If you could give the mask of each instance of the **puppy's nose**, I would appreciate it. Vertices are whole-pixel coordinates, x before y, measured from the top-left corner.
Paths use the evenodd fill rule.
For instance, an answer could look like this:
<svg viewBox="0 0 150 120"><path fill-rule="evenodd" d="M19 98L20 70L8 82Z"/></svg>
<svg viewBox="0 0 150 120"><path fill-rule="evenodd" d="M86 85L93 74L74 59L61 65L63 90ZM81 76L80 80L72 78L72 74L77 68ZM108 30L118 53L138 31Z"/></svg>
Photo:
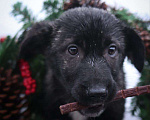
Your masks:
<svg viewBox="0 0 150 120"><path fill-rule="evenodd" d="M106 99L107 97L108 92L107 91L105 88L91 88L90 90L89 88L88 95L90 98L91 99L94 101L102 101Z"/></svg>

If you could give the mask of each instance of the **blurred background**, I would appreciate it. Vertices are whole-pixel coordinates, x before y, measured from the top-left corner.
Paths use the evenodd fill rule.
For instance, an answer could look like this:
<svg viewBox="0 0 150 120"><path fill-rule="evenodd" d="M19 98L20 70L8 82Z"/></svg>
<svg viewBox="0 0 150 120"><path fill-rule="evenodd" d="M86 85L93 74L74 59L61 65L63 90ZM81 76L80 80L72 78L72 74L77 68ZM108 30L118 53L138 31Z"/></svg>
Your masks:
<svg viewBox="0 0 150 120"><path fill-rule="evenodd" d="M46 11L44 11L43 6L43 2L46 0L37 0L39 1L31 0L0 0L0 6L1 4L0 11L0 36L15 35L18 30L20 29L23 24L22 22L18 23L17 17L16 19L12 13L11 15L11 13L13 9L13 5L17 2L22 2L23 5L28 7L32 12L32 15L34 15L38 21L45 19L46 15ZM100 1L107 3L105 4L112 6L110 7L115 7L116 9L120 9L124 8L128 10L131 13L145 21L150 19L150 0L115 0L102 0Z"/></svg>
<svg viewBox="0 0 150 120"><path fill-rule="evenodd" d="M6 49L4 49L7 45L0 46L0 50L4 52L0 52L0 68L7 66L8 63L12 71L13 71L17 68L13 67L17 64L17 58L14 58L18 51L17 47L19 46L19 42L21 42L27 29L28 29L36 22L43 20L52 20L56 18L66 10L72 7L77 7L75 3L78 0L67 0L67 2L64 0L5 0L0 0L0 43L4 42L5 40L9 42L10 41L20 41L16 44L12 42L10 44L7 48L11 50L15 50L10 55ZM138 31L145 45L146 49L146 56L145 67L142 74L138 73L138 72L130 62L126 59L124 63L124 68L126 75L125 74L127 88L131 88L137 86L150 84L150 57L149 59L150 53L150 0L100 0L98 8L102 9L107 10L113 14L118 18L130 25ZM44 75L43 69L37 74L36 68L43 68L43 59L40 55L40 57L36 58L30 62L31 69L33 73L32 72L32 77L36 79L38 91L32 97L30 96L28 97L29 99L22 97L28 95L25 93L18 93L21 98L25 99L20 103L25 106L20 107L18 111L23 111L18 113L16 110L17 117L30 116L34 120L40 120L40 117L37 118L35 108L28 110L30 103L33 107L32 101L37 98L41 86L39 85L41 80ZM139 97L129 98L126 99L126 110L124 120L129 120L127 119L136 120L150 120L150 95L144 95ZM8 115L13 111L1 112L3 107L0 104L0 113L8 119L12 118ZM4 102L3 97L0 96L0 102ZM6 55L6 60L2 59L2 55ZM13 87L9 88L13 91L14 89ZM28 101L29 105L25 105ZM20 83L24 80L19 80ZM1 87L1 92L4 92ZM64 2L65 2L65 6L63 7ZM79 6L83 6L80 3ZM14 63L11 66L10 63ZM26 112L26 115L22 114ZM21 115L17 115L21 113Z"/></svg>

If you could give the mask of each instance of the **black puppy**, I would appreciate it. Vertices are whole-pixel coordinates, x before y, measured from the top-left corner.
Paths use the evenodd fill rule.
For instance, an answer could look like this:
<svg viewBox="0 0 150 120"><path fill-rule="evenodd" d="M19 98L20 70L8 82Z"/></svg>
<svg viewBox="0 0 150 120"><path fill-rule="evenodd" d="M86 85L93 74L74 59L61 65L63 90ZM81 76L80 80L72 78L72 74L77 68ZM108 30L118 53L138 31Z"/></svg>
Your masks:
<svg viewBox="0 0 150 120"><path fill-rule="evenodd" d="M33 55L41 53L45 54L46 59L47 71L47 75L44 81L44 89L45 87L43 98L43 115L45 120L53 120L57 119L62 120L71 120L72 115L76 120L80 120L91 119L95 116L94 120L120 120L123 118L124 108L124 100L116 101L118 102L109 103L115 95L117 90L124 89L125 87L123 68L124 57L128 56L131 60L131 61L140 72L142 71L144 60L144 47L140 38L134 30L128 27L122 23L114 16L110 14L105 11L95 8L86 8L82 7L69 10L61 15L58 19L52 22L45 21L36 24L29 30L21 47L21 55L24 55L26 57L30 57ZM80 111L75 113L80 114L80 117L75 115L73 112L67 115L61 115L59 110L59 106L68 103L76 101L83 105L87 105L92 107Z"/></svg>

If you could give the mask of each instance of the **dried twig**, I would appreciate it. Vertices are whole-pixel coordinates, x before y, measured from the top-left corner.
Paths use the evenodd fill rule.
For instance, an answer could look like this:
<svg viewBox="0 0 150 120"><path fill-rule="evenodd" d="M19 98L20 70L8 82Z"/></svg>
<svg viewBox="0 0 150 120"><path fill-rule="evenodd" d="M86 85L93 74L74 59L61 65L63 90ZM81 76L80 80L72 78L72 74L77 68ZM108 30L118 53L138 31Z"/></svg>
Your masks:
<svg viewBox="0 0 150 120"><path fill-rule="evenodd" d="M147 86L141 86L134 88L127 89L118 91L115 97L111 102L124 98L124 99L128 97L131 97L140 95L148 93L150 93L150 85L145 85ZM83 106L79 104L76 102L72 103L70 103L60 106L60 110L62 115L70 112L77 111L81 110L82 109L88 108L88 106Z"/></svg>

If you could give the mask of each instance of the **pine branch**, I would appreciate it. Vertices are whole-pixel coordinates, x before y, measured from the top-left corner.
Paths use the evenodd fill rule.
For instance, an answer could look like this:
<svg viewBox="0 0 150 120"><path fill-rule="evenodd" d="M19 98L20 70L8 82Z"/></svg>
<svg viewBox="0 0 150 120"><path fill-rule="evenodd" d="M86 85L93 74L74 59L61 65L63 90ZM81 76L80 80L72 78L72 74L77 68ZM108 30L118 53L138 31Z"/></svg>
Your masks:
<svg viewBox="0 0 150 120"><path fill-rule="evenodd" d="M17 2L17 3L13 5L13 9L12 12L11 12L14 17L18 17L20 19L19 22L23 22L24 23L22 27L20 28L22 29L19 29L15 36L16 38L19 33L22 33L27 29L32 26L32 24L36 22L36 19L33 15L32 17L32 13L27 7L27 6L24 7L21 2Z"/></svg>
<svg viewBox="0 0 150 120"><path fill-rule="evenodd" d="M126 9L116 10L116 9L109 6L111 9L112 14L113 14L118 18L123 21L129 24L134 27L136 27L137 24L138 26L144 28L146 30L148 30L148 27L146 22L145 22L141 19L135 15L131 13Z"/></svg>
<svg viewBox="0 0 150 120"><path fill-rule="evenodd" d="M46 18L46 20L52 20L59 17L60 15L60 13L61 15L63 11L62 7L64 2L64 0L56 0L50 1L52 0L46 0L43 4L43 10L47 12L45 13L48 14Z"/></svg>
<svg viewBox="0 0 150 120"><path fill-rule="evenodd" d="M18 22L24 22L25 23L30 22L34 22L36 20L35 17L33 17L31 12L27 7L26 5L24 8L21 2L17 2L17 3L13 5L13 11L11 12L14 16L15 17L19 16L20 17L20 21Z"/></svg>
<svg viewBox="0 0 150 120"><path fill-rule="evenodd" d="M8 68L15 68L16 63L17 59L18 51L18 46L15 41L16 38L10 38L10 36L8 36L6 40L2 43L0 43L0 67L3 67L7 69Z"/></svg>

